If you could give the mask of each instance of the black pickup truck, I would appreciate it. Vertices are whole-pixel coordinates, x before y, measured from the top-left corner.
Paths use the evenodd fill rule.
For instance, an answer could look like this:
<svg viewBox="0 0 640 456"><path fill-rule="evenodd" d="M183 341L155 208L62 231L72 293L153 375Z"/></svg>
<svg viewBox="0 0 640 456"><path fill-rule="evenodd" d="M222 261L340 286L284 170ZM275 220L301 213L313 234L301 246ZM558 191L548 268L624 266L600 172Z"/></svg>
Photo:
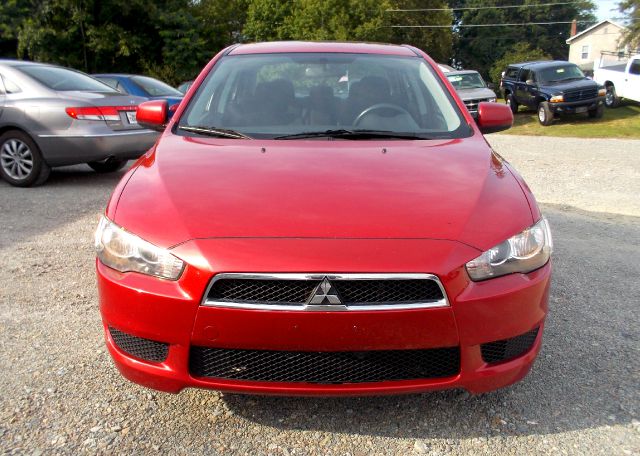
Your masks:
<svg viewBox="0 0 640 456"><path fill-rule="evenodd" d="M520 104L537 110L540 123L545 126L551 125L554 118L562 114L571 114L587 112L590 118L601 118L604 110L605 88L594 81L585 77L581 70L574 64L564 61L538 61L509 65L503 74L500 84L505 100L515 115Z"/></svg>

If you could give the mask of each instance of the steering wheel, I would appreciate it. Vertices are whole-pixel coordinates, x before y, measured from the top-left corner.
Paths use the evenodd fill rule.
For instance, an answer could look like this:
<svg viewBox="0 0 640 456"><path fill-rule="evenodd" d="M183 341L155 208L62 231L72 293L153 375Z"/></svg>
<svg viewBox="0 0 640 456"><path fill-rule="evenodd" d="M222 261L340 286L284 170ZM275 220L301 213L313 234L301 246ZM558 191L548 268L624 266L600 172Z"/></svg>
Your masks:
<svg viewBox="0 0 640 456"><path fill-rule="evenodd" d="M380 104L375 104L363 110L356 118L353 123L354 126L357 126L361 123L362 119L371 114L372 112L385 109L389 109L395 111L399 114L405 114L412 117L410 113L405 109L397 105L388 103L378 103Z"/></svg>

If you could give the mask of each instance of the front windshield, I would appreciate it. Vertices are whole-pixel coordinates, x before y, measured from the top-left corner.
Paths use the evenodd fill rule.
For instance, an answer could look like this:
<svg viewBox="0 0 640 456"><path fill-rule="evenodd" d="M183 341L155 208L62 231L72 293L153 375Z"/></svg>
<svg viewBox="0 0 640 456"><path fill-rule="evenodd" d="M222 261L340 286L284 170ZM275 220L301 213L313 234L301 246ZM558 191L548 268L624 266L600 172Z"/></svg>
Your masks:
<svg viewBox="0 0 640 456"><path fill-rule="evenodd" d="M539 76L539 80L543 83L558 82L574 79L581 79L585 77L582 71L575 65L563 65L543 69L537 72Z"/></svg>
<svg viewBox="0 0 640 456"><path fill-rule="evenodd" d="M16 67L22 72L49 88L58 91L79 91L102 92L113 92L118 93L117 91L100 81L80 72L59 67L40 65L24 65Z"/></svg>
<svg viewBox="0 0 640 456"><path fill-rule="evenodd" d="M274 138L311 132L366 130L404 133L421 138L450 138L468 136L471 131L435 73L422 58L364 54L326 53L281 53L226 56L219 61L200 87L181 118L176 131L186 135L185 129L202 128L226 129L254 138Z"/></svg>
<svg viewBox="0 0 640 456"><path fill-rule="evenodd" d="M163 82L156 79L144 76L131 76L132 81L146 92L149 96L156 97L168 96L177 97L181 97L184 95L176 89Z"/></svg>
<svg viewBox="0 0 640 456"><path fill-rule="evenodd" d="M486 86L484 82L479 73L467 73L461 74L447 75L447 77L455 89L459 90L464 89L468 89L485 88Z"/></svg>

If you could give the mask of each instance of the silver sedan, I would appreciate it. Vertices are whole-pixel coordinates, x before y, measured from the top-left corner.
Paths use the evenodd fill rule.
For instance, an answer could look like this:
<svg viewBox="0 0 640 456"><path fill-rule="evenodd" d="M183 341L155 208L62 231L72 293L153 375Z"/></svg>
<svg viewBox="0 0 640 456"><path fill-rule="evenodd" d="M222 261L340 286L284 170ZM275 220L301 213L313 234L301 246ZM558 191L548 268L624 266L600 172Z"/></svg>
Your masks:
<svg viewBox="0 0 640 456"><path fill-rule="evenodd" d="M129 159L137 158L149 149L156 140L158 133L150 130L143 129L136 123L136 106L147 99L123 94L81 72L57 66L22 61L0 60L0 175L12 185L26 187L40 184L46 180L52 167L86 163L98 172L110 172L120 170Z"/></svg>

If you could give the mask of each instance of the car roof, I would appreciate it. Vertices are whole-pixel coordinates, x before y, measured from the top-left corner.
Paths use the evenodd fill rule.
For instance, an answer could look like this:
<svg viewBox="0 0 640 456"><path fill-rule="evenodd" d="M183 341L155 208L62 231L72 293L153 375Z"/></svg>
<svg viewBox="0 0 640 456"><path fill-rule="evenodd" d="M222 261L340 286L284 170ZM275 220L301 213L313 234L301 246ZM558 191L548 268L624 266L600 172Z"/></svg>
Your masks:
<svg viewBox="0 0 640 456"><path fill-rule="evenodd" d="M12 59L0 59L0 64L8 66L20 66L31 65L42 66L59 67L61 66L45 63L28 61ZM66 67L61 67L64 68Z"/></svg>
<svg viewBox="0 0 640 456"><path fill-rule="evenodd" d="M242 44L229 50L229 55L239 55L273 53L352 53L375 54L409 56L417 57L416 53L408 47L388 44L355 42L317 42L295 41L283 41L279 42L270 42L246 44Z"/></svg>
<svg viewBox="0 0 640 456"><path fill-rule="evenodd" d="M572 63L567 61L553 60L544 60L540 61L523 62L514 64L507 65L510 67L531 67L535 66L537 68L542 68L551 67L563 64L570 64Z"/></svg>
<svg viewBox="0 0 640 456"><path fill-rule="evenodd" d="M457 75L468 74L479 74L479 72L474 70L456 70L454 71L450 71L445 73L445 76Z"/></svg>

